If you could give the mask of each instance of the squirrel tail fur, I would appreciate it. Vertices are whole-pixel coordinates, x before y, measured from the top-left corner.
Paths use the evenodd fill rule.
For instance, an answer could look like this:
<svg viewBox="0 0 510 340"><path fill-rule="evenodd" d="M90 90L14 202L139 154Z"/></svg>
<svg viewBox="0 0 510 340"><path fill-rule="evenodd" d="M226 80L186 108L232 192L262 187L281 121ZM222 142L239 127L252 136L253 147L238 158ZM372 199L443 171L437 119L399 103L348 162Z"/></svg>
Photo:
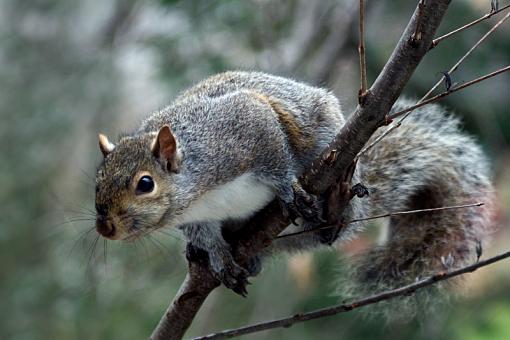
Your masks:
<svg viewBox="0 0 510 340"><path fill-rule="evenodd" d="M341 295L368 294L408 284L434 273L459 267L476 261L491 232L493 191L489 178L488 164L478 145L468 136L460 132L458 119L452 117L439 106L433 105L415 111L397 128L361 157L359 167L362 183L369 188L370 195L355 203L363 206L363 214L373 215L382 213L460 205L483 202L483 206L411 214L390 217L387 223L387 232L383 242L358 255L348 265L349 281L342 282ZM403 100L396 103L393 110L397 111L413 104ZM378 132L371 138L376 139L382 132Z"/></svg>

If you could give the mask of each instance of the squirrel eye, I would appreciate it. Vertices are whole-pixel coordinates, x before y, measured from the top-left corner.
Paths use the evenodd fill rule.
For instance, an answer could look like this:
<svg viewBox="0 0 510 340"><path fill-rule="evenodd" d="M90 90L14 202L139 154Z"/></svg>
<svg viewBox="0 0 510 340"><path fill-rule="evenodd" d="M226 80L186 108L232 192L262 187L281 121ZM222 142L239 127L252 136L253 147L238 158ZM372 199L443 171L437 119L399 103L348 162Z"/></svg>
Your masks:
<svg viewBox="0 0 510 340"><path fill-rule="evenodd" d="M154 188L154 182L151 176L145 176L141 177L137 185L136 190L136 194L143 194L152 192Z"/></svg>

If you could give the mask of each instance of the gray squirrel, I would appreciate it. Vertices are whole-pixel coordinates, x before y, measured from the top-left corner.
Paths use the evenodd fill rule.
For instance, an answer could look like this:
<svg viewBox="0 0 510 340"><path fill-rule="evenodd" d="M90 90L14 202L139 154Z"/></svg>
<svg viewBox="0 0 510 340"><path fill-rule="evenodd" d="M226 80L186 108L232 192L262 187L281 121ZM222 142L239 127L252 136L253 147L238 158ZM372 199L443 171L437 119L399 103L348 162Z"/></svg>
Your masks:
<svg viewBox="0 0 510 340"><path fill-rule="evenodd" d="M99 135L99 145L104 157L96 174L96 229L104 237L117 240L129 240L162 227L181 229L193 249L206 252L212 274L228 287L240 293L247 276L256 274L261 269L256 259L250 268L241 267L234 260L228 243L223 236L225 222L245 220L276 198L291 218L302 222L287 229L294 231L314 227L322 221L321 199L307 193L298 182L298 178L340 130L344 123L341 107L336 97L328 91L284 78L257 72L227 72L210 77L185 91L169 106L150 115L136 131L121 137L115 145L103 135ZM390 217L387 241L372 248L353 266L356 280L367 289L412 282L416 278L444 268L445 264L456 267L476 258L476 250L485 240L490 229L492 188L489 179L487 162L480 149L472 139L460 132L458 120L448 115L439 106L432 105L416 110L401 126L383 139L361 157L355 172L352 185L360 183L368 190L369 196L352 199L343 214L346 221L380 213L437 207L484 201L486 206ZM276 240L271 251L285 250L289 251L309 249L327 243L316 232ZM362 227L362 223L353 223L342 229L335 239L340 241L352 238ZM411 104L400 99L392 110L398 110ZM376 132L372 138L376 138L383 132Z"/></svg>

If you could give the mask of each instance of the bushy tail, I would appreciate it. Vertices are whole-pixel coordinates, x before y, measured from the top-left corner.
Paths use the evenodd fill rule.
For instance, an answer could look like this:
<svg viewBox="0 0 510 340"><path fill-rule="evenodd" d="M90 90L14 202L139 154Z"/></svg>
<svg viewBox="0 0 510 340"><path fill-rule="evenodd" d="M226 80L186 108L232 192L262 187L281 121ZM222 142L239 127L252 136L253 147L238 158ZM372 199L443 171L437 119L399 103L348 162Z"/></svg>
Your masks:
<svg viewBox="0 0 510 340"><path fill-rule="evenodd" d="M460 132L458 120L448 115L439 106L429 106L412 113L402 124L362 157L360 166L362 181L369 189L370 196L359 203L369 207L369 215L390 212L440 207L482 202L483 206L390 217L388 223L388 234L385 241L353 261L350 272L356 295L371 293L411 283L418 279L446 269L452 269L477 260L477 245L483 248L491 231L492 188L489 178L487 162L478 145L469 137ZM411 104L400 100L393 110L398 110Z"/></svg>

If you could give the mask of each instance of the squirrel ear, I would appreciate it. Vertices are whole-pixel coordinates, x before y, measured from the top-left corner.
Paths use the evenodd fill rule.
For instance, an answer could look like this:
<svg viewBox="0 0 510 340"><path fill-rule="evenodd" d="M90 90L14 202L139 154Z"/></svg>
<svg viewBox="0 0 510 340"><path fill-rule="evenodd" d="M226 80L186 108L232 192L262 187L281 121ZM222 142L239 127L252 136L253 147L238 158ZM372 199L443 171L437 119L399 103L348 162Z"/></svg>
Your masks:
<svg viewBox="0 0 510 340"><path fill-rule="evenodd" d="M151 147L151 151L155 157L162 161L165 166L167 170L177 172L179 167L179 158L177 148L177 142L168 125L164 125L159 131L157 135L153 141Z"/></svg>
<svg viewBox="0 0 510 340"><path fill-rule="evenodd" d="M115 144L111 143L105 135L100 133L99 136L99 147L104 157L105 157L114 150L115 146Z"/></svg>

